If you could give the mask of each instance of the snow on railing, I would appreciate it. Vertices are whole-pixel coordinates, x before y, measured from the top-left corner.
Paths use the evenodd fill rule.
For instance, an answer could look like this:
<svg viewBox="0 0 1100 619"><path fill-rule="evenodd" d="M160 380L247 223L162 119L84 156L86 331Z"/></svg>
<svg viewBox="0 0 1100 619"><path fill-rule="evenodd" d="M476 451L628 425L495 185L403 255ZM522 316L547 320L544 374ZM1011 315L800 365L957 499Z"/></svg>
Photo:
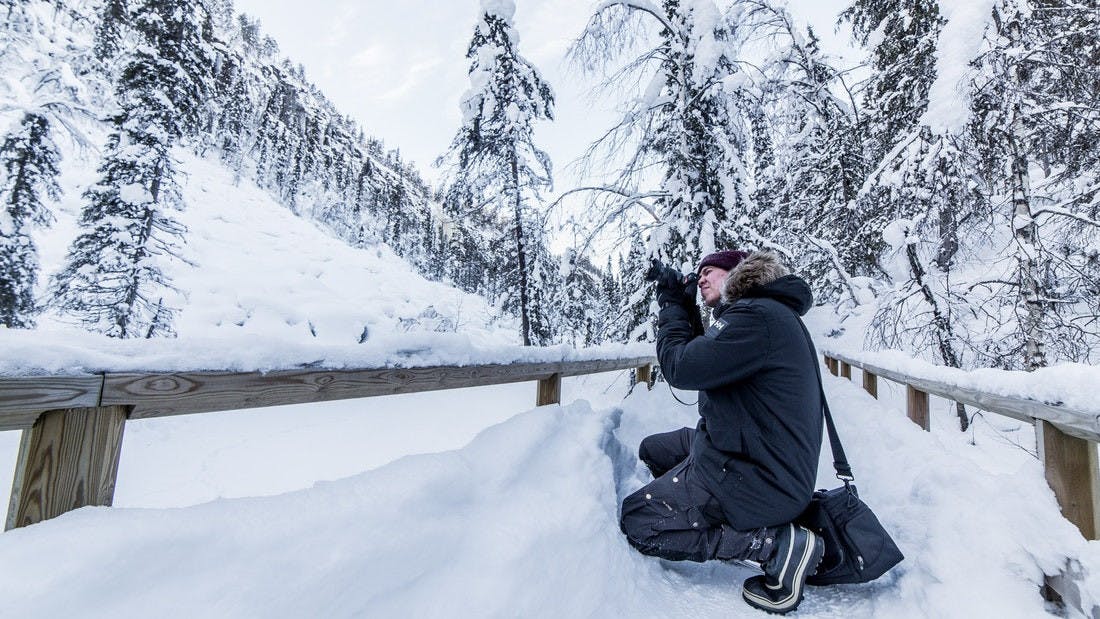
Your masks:
<svg viewBox="0 0 1100 619"><path fill-rule="evenodd" d="M125 420L366 397L532 381L538 381L536 406L560 402L562 377L634 369L636 382L649 383L654 356L627 357L560 361L511 362L494 364L342 369L306 368L261 372L206 371L130 372L72 375L0 376L0 430L23 429L5 529L29 525L83 506L112 504Z"/></svg>

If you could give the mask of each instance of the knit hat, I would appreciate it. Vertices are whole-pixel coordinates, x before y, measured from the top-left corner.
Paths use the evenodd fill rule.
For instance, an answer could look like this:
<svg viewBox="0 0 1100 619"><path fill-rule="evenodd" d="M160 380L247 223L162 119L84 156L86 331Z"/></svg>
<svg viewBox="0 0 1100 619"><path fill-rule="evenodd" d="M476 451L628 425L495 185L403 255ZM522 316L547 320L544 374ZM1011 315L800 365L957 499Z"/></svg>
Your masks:
<svg viewBox="0 0 1100 619"><path fill-rule="evenodd" d="M737 250L724 250L712 253L703 258L696 270L697 273L707 266L713 266L726 271L731 271L750 254L748 252Z"/></svg>

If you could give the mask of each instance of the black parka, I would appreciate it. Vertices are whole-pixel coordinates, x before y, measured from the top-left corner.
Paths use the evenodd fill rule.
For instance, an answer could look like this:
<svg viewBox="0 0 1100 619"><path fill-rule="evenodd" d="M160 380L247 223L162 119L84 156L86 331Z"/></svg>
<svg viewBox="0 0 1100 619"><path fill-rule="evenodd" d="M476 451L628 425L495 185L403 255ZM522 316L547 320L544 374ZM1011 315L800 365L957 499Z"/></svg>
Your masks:
<svg viewBox="0 0 1100 619"><path fill-rule="evenodd" d="M672 304L660 310L657 352L662 374L673 388L699 390L699 420L691 453L699 478L718 501L730 525L741 530L777 525L792 521L807 507L815 486L823 423L816 355L809 344L799 317L809 310L813 297L805 281L789 274L770 281L753 282L752 264L744 264L729 274L724 291L737 290L741 298L719 305L714 312L714 323L701 336L692 330L689 312L698 309ZM760 258L761 254L754 254L744 262Z"/></svg>

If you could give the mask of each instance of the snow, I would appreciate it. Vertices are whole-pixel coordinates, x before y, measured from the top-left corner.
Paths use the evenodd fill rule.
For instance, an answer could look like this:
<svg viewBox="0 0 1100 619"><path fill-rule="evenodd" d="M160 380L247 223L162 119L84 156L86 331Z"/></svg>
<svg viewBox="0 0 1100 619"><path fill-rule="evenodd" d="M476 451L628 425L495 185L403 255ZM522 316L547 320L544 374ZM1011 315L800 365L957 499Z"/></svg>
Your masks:
<svg viewBox="0 0 1100 619"><path fill-rule="evenodd" d="M119 188L119 196L122 201L132 204L137 205L148 203L153 201L152 196L145 187L140 184L132 183L123 186Z"/></svg>
<svg viewBox="0 0 1100 619"><path fill-rule="evenodd" d="M927 109L919 124L928 125L938 134L957 134L963 132L970 117L969 84L972 70L970 63L976 58L984 37L986 27L990 22L994 0L939 0L940 15L947 21L939 35L936 54L936 78L929 90Z"/></svg>
<svg viewBox="0 0 1100 619"><path fill-rule="evenodd" d="M180 150L174 153L188 172L182 187L186 209L173 215L189 230L181 259L163 261L162 268L185 298L175 325L178 339L120 340L83 331L47 314L35 331L0 328L0 376L51 373L73 374L135 370L161 371L206 370L264 371L309 366L330 368L416 366L576 360L653 354L650 348L615 345L581 351L564 346L533 349L520 346L510 320L500 319L484 299L423 278L385 246L355 249L333 239L314 224L296 216L252 185L233 186L231 172ZM54 230L39 239L45 273L57 268L71 237L78 200L68 201ZM79 195L79 191L67 189L65 195ZM365 328L369 338L359 344ZM62 182L79 182L79 176Z"/></svg>
<svg viewBox="0 0 1100 619"><path fill-rule="evenodd" d="M94 608L100 616L138 617L167 611L173 616L416 616L420 617L759 616L740 601L740 581L757 572L749 565L672 563L645 557L631 549L617 528L620 499L649 479L633 453L644 435L694 423L694 407L678 405L664 384L650 393L640 387L616 406L623 382L610 398L598 381L567 394L597 397L521 412L483 430L460 449L404 457L375 469L276 496L214 499L203 504L172 508L140 506L80 509L53 520L0 535L0 593L11 616L73 616ZM798 617L1037 617L1049 614L1037 592L1044 570L1057 571L1066 557L1078 556L1095 565L1097 543L1086 543L1060 515L1036 461L984 433L973 446L959 433L924 433L888 403L876 402L850 382L826 375L826 386L862 494L892 533L907 557L899 567L871 585L810 589ZM288 414L282 421L240 413L204 431L220 441L205 450L212 462L231 434L244 446L271 441L267 433L280 426L291 434L314 423L335 430L347 424L351 413L330 418ZM141 469L145 483L153 484L178 466L170 448L178 431L130 433L149 442L137 457L126 445L119 494L126 495L126 469ZM462 397L471 413L497 403L499 388L468 390ZM278 478L240 452L236 464L247 466L259 480ZM826 448L820 464L819 486L834 486ZM355 445L339 440L348 460L354 460ZM207 416L188 418L198 427ZM203 451L197 438L191 451Z"/></svg>
<svg viewBox="0 0 1100 619"><path fill-rule="evenodd" d="M872 365L917 378L941 382L987 393L1063 406L1067 409L1094 414L1100 419L1100 405L1090 390L1082 386L1100 384L1100 367L1082 363L1062 363L1028 372L985 368L969 370L947 367L897 350L867 351L863 346L864 322L871 318L866 315L852 315L851 322L837 337L820 339L817 343L819 350L842 354ZM819 331L831 330L819 324Z"/></svg>

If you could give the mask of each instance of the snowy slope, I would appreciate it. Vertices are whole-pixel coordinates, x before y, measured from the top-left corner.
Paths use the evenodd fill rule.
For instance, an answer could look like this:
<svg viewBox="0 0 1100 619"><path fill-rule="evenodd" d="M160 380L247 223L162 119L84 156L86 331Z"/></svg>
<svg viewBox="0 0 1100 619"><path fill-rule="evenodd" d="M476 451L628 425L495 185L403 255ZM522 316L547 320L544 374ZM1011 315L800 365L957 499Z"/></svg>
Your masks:
<svg viewBox="0 0 1100 619"><path fill-rule="evenodd" d="M375 470L280 496L221 500L179 509L85 508L50 521L0 535L0 594L4 616L70 616L397 617L759 616L740 601L739 583L754 570L740 565L665 563L630 550L617 527L618 500L647 479L632 453L644 434L694 422L692 408L678 405L663 386L652 393L638 390L618 407L593 406L584 401L525 412L484 431L461 450L406 457ZM846 381L827 376L826 383L862 493L896 537L908 560L875 584L811 590L797 617L1035 617L1048 613L1038 593L1043 569L1056 570L1063 558L1087 552L1086 543L1060 515L1035 459L994 439L994 432L971 436L922 432L889 405L880 404ZM493 404L494 388L469 392L464 403L475 409ZM826 456L822 458L820 484L833 486Z"/></svg>
<svg viewBox="0 0 1100 619"><path fill-rule="evenodd" d="M162 268L181 293L169 302L181 310L175 322L178 339L118 340L88 333L50 313L43 314L35 331L0 329L0 344L7 353L0 358L0 374L16 375L37 372L71 373L83 371L208 369L261 370L298 367L305 364L328 367L368 367L570 359L652 353L651 349L614 346L579 353L564 345L536 351L518 346L518 326L482 298L422 277L385 245L353 249L275 202L268 194L245 182L235 185L231 174L219 165L178 150L186 209L172 214L188 228L180 258L160 257ZM75 231L82 189L93 182L94 171L72 165L64 178L65 197L55 210L57 224L39 234L43 272L42 283L59 268Z"/></svg>
<svg viewBox="0 0 1100 619"><path fill-rule="evenodd" d="M510 324L490 325L497 312L481 298L421 277L384 245L369 249L352 248L276 203L268 194L246 183L234 185L232 175L220 166L178 150L177 155L187 173L182 185L187 208L172 215L188 228L180 258L158 257L167 275L181 293L169 302L181 310L175 324L179 337L175 340L121 342L85 333L48 313L33 333L0 329L0 339L14 348L0 363L0 372L15 373L30 362L28 353L46 370L116 368L172 369L180 367L219 369L264 369L322 360L334 355L346 363L380 361L379 342L387 351L416 346L415 333L449 332L457 337L456 348L515 344ZM44 275L57 270L76 231L81 188L94 180L76 172L66 177L66 198L56 211L59 222L39 235ZM45 338L53 354L31 353Z"/></svg>

